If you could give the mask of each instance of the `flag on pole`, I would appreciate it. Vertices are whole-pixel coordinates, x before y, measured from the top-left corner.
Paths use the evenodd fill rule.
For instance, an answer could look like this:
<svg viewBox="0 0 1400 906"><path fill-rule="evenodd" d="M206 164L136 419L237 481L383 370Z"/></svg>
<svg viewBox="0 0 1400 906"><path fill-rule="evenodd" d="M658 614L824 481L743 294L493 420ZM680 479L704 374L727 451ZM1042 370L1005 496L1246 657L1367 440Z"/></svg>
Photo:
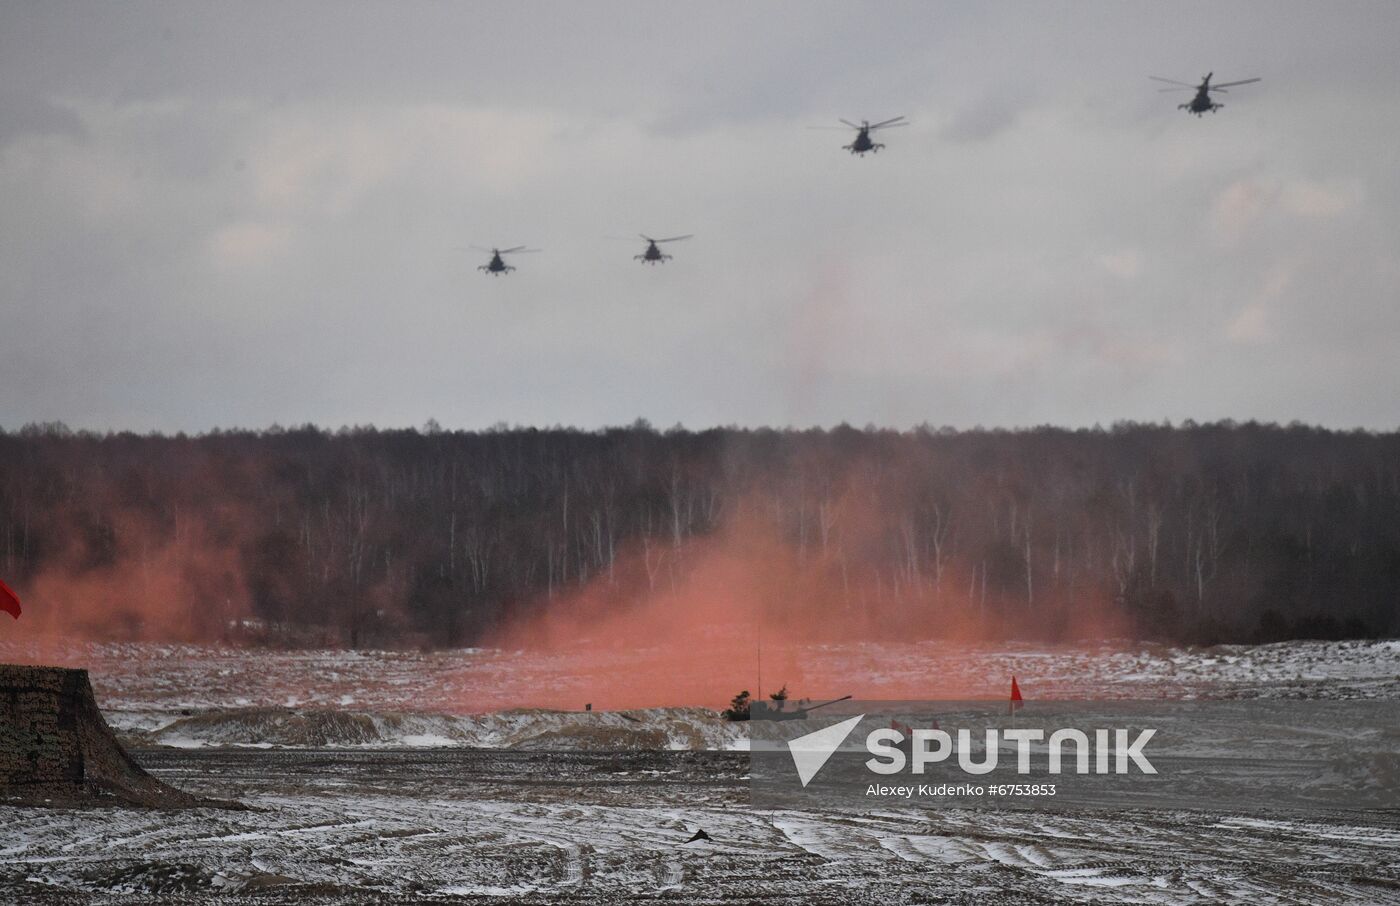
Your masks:
<svg viewBox="0 0 1400 906"><path fill-rule="evenodd" d="M6 584L0 579L0 609L9 614L17 620L21 614L21 606L19 596Z"/></svg>
<svg viewBox="0 0 1400 906"><path fill-rule="evenodd" d="M1011 681L1011 686L1009 706L1009 714L1014 715L1015 711L1023 706L1023 698L1014 674Z"/></svg>

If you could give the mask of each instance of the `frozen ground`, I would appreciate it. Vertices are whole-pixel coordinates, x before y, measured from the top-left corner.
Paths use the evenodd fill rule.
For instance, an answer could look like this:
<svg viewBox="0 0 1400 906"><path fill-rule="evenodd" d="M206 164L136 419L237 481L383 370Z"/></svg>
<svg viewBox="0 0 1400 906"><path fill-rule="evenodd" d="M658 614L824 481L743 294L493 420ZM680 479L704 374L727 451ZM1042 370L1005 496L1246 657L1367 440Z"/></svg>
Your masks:
<svg viewBox="0 0 1400 906"><path fill-rule="evenodd" d="M746 806L745 756L728 752L559 753L487 751L164 750L138 753L161 778L253 804L259 812L47 811L0 809L0 897L12 902L191 901L361 903L418 899L446 901L617 902L970 903L1318 904L1400 902L1400 821L1328 815L1299 819L1232 814L1134 813L905 812L886 810L847 814L754 811ZM686 844L698 828L713 840Z"/></svg>
<svg viewBox="0 0 1400 906"><path fill-rule="evenodd" d="M88 667L98 702L113 724L124 730L156 730L184 717L242 709L327 709L378 715L435 713L465 715L525 708L580 710L587 701L597 709L720 708L741 686L756 690L753 664L722 661L703 674L666 668L668 651L582 651L577 654L537 654L477 649L433 651L252 650L205 645L36 643L0 643L0 661ZM786 682L797 695L942 700L1003 697L1013 672L1028 697L1043 699L1267 698L1400 700L1400 641L1303 642L1199 649L1105 644L1052 647L1021 645L872 642L768 648L764 655L770 682ZM496 746L517 738L498 725L459 734L459 742ZM654 690L640 692L619 685L617 678L633 674L658 675ZM401 734L453 738L451 731L426 730ZM384 741L403 742L390 732Z"/></svg>
<svg viewBox="0 0 1400 906"><path fill-rule="evenodd" d="M1250 812L926 811L761 811L749 807L745 754L722 751L743 737L703 708L656 708L619 714L500 709L588 700L600 675L654 655L619 654L604 664L490 651L421 653L253 652L206 646L111 645L30 647L0 644L0 659L88 666L101 706L138 746L135 756L162 779L203 794L242 799L255 812L53 811L0 808L0 902L308 902L312 903L566 901L869 903L1400 903L1400 815L1390 812L1272 815L1266 802ZM1040 649L1027 646L865 645L805 649L811 693L905 697L925 684L935 694L1001 695L1007 674L1015 670L1030 698L1400 699L1400 642L1314 643L1203 650L1105 646ZM522 701L521 690L543 690L548 696ZM697 828L714 839L686 844Z"/></svg>
<svg viewBox="0 0 1400 906"><path fill-rule="evenodd" d="M409 748L465 747L594 751L679 750L747 750L748 740L745 725L722 720L714 711L698 708L661 708L592 713L520 709L476 715L360 711L343 709L271 708L244 708L229 710L211 710L176 718L168 712L114 712L108 716L129 742L191 748L203 746Z"/></svg>

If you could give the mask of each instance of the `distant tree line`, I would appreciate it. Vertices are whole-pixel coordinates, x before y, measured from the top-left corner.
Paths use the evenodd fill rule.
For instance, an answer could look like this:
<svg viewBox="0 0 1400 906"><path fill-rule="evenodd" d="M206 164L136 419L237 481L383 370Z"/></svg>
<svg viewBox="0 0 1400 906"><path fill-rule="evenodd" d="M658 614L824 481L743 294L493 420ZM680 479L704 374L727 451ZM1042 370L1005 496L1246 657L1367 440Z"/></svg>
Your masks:
<svg viewBox="0 0 1400 906"><path fill-rule="evenodd" d="M924 611L972 622L997 635L1047 638L1086 632L1078 610L1090 600L1116 619L1104 632L1198 643L1400 634L1400 435L1259 424L1119 424L1110 429L987 431L853 429L658 431L641 421L629 427L592 431L503 428L482 432L296 428L170 436L73 432L59 424L0 433L0 573L60 630L121 637L249 638L283 644L461 645L480 641L515 618L567 604L584 587L612 588L619 604L685 580L689 547L742 517L763 522L795 563L808 563L843 608L902 614ZM803 600L783 605L800 617Z"/></svg>

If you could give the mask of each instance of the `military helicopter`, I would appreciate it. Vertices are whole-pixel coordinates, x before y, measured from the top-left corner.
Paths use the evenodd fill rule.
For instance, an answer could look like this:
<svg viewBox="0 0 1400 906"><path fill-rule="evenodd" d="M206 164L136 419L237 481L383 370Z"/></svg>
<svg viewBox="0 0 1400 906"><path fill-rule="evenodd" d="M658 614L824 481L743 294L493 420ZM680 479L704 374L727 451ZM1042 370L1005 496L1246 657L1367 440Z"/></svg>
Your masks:
<svg viewBox="0 0 1400 906"><path fill-rule="evenodd" d="M638 234L649 244L642 254L634 256L634 260L638 260L651 264L663 263L674 256L662 253L658 247L659 243L679 241L692 238L693 234L689 234L668 238L654 239L643 234Z"/></svg>
<svg viewBox="0 0 1400 906"><path fill-rule="evenodd" d="M839 119L844 126L856 130L857 134L852 143L842 147L855 155L863 156L868 152L877 152L886 145L875 142L870 137L871 132L880 129L910 125L902 115L888 120L873 124L864 120L858 125L847 120ZM841 127L810 127L821 129L836 129Z"/></svg>
<svg viewBox="0 0 1400 906"><path fill-rule="evenodd" d="M492 256L487 264L479 266L478 270L497 276L514 271L516 268L505 263L502 256L508 254L513 254L539 252L539 249L530 249L522 246L506 249L487 248L475 246L469 248L479 251L490 252Z"/></svg>
<svg viewBox="0 0 1400 906"><path fill-rule="evenodd" d="M1215 91L1227 94L1226 88L1258 82L1261 78L1256 78L1210 85L1213 72L1207 74L1199 85L1195 85L1154 76L1148 76L1153 80L1169 83L1180 87L1162 89L1158 91L1167 92L1189 90L1197 92L1191 101L1178 105L1178 109L1183 109L1199 117L1208 111L1213 113L1217 110L1223 108L1223 104L1214 103L1210 97L1210 92Z"/></svg>

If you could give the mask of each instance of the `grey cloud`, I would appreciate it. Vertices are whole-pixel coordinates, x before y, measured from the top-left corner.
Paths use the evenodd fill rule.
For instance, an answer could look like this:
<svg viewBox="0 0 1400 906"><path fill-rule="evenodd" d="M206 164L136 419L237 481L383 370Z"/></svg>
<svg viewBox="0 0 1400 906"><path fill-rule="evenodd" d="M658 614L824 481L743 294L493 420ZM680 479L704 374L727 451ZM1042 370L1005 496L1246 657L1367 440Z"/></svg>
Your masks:
<svg viewBox="0 0 1400 906"><path fill-rule="evenodd" d="M1400 7L1247 4L1146 7L1120 4L720 3L687 8L631 4L8 4L0 13L0 426L53 418L84 426L180 429L305 422L451 425L657 423L1093 424L1122 418L1253 417L1391 426L1398 422L1399 232L1400 65L1389 47ZM1265 78L1202 122L1178 113L1145 76L1195 78L1210 70ZM843 135L804 129L836 118L910 116L879 156L857 161L840 150ZM606 233L696 232L665 268L642 268ZM543 246L509 278L488 279L458 246L511 242Z"/></svg>
<svg viewBox="0 0 1400 906"><path fill-rule="evenodd" d="M0 89L0 147L19 136L28 134L64 136L80 140L84 135L84 126L77 115L44 97Z"/></svg>

